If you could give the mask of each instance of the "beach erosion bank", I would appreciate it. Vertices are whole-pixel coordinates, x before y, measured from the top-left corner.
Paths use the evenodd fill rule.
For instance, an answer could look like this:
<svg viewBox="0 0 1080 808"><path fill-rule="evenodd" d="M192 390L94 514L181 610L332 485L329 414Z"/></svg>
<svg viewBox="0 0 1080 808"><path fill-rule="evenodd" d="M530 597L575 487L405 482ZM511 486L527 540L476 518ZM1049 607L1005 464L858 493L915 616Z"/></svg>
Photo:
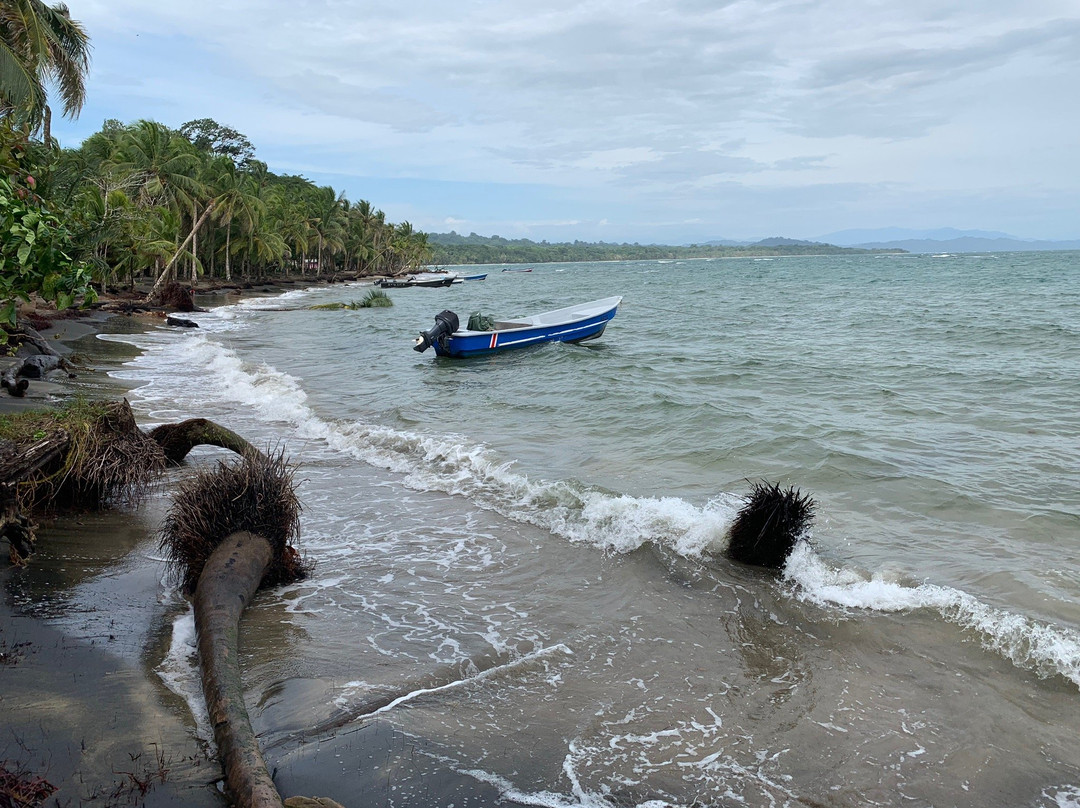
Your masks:
<svg viewBox="0 0 1080 808"><path fill-rule="evenodd" d="M194 639L174 636L174 625L189 609L166 574L157 543L157 531L170 505L170 491L193 471L191 466L233 456L224 450L202 446L179 468L168 472L163 485L137 509L61 515L40 525L35 553L26 567L0 566L0 765L27 781L39 776L56 788L49 805L228 806L216 751L198 727L189 703L165 684L159 667L175 646ZM499 787L434 764L418 738L406 738L388 721L372 720L264 753L282 797L298 794L325 795L349 804L389 804L396 796L429 805L513 805ZM139 353L127 342L99 339L99 335L135 333L162 326L164 317L95 314L55 321L40 332L62 354L82 365L71 379L33 380L24 398L0 395L0 414L55 405L76 396L99 400L118 400L132 388L113 374ZM235 304L246 297L279 295L290 289L269 286L195 296L198 307ZM290 699L325 701L333 694L296 691L297 684L284 684Z"/></svg>
<svg viewBox="0 0 1080 808"><path fill-rule="evenodd" d="M50 799L60 804L221 806L227 803L217 784L221 769L184 719L185 705L161 683L152 668L170 641L170 625L154 628L157 637L119 629L132 624L131 615L109 615L109 602L121 589L126 593L115 602L146 602L147 614L139 623L153 622L152 612L160 612L161 576L152 566L123 564L133 551L150 552L156 546L152 537L167 505L162 491L136 511L112 510L89 514L65 514L39 524L36 550L27 567L12 567L5 558L0 574L0 766L26 783L40 777L57 789ZM58 318L40 332L56 350L78 364L73 380L55 372L50 380L33 380L24 397L0 396L0 414L54 406L74 396L112 401L124 397L129 389L108 373L136 354L132 346L97 339L99 333L129 332L153 327L156 319L94 313L74 318ZM91 613L73 611L68 593L94 579L101 580L102 603Z"/></svg>

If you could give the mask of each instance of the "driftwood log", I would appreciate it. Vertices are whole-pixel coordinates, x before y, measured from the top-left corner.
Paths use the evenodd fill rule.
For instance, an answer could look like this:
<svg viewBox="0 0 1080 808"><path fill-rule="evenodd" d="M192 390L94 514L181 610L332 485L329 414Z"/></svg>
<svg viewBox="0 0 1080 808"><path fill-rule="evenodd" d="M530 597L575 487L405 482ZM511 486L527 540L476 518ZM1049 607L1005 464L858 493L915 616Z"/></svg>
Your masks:
<svg viewBox="0 0 1080 808"><path fill-rule="evenodd" d="M29 386L29 379L24 377L20 377L18 372L21 368L21 364L10 367L0 375L0 385L14 397L22 398Z"/></svg>
<svg viewBox="0 0 1080 808"><path fill-rule="evenodd" d="M62 370L68 372L70 377L74 375L70 373L71 365L66 359L57 355L37 354L25 358L20 362L6 370L0 377L0 385L14 397L22 397L29 385L29 379L43 379L47 373L57 370Z"/></svg>
<svg viewBox="0 0 1080 808"><path fill-rule="evenodd" d="M58 356L59 354L51 344L34 328L26 321L26 320L20 319L17 324L17 327L12 336L21 342L30 344L41 354L52 356Z"/></svg>
<svg viewBox="0 0 1080 808"><path fill-rule="evenodd" d="M282 800L266 767L246 709L238 661L238 629L240 616L259 587L272 558L273 550L269 541L252 533L244 531L232 534L213 552L205 563L194 595L194 608L204 693L229 792L237 808L282 808Z"/></svg>
<svg viewBox="0 0 1080 808"><path fill-rule="evenodd" d="M10 334L11 338L24 345L29 345L39 353L26 357L0 375L0 386L12 396L23 397L29 385L29 379L40 379L50 372L58 369L70 372L72 365L55 350L41 334L24 320L20 320L16 329Z"/></svg>
<svg viewBox="0 0 1080 808"><path fill-rule="evenodd" d="M242 457L260 452L245 439L228 429L206 419L196 418L173 424L161 425L151 430L149 436L159 444L164 452L167 460L172 463L180 463L194 447L200 445L212 445L231 450Z"/></svg>

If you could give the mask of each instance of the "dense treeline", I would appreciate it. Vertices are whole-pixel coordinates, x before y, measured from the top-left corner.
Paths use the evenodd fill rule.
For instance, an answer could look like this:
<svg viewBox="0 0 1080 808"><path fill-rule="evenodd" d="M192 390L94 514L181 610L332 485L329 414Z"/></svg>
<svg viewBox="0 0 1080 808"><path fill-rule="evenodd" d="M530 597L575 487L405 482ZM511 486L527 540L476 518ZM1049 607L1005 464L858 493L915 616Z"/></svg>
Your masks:
<svg viewBox="0 0 1080 808"><path fill-rule="evenodd" d="M185 124L177 130L147 119L126 125L112 119L75 149L50 148L8 125L0 133L11 179L28 186L34 202L64 222L71 237L67 252L73 262L84 265L98 288L158 278L165 269L180 278L260 278L278 273L302 275L344 271L362 274L393 273L425 263L430 255L424 234L415 231L409 223L392 224L367 201L353 203L329 186L319 186L300 176L274 174L256 157L246 137L207 118Z"/></svg>
<svg viewBox="0 0 1080 808"><path fill-rule="evenodd" d="M489 238L472 234L465 236L452 232L448 234L427 234L434 262L442 265L459 264L521 263L678 259L722 257L854 254L883 251L840 247L821 243L755 244L743 246L699 245L681 246L571 242L563 243L535 242L525 239L510 240L496 236Z"/></svg>
<svg viewBox="0 0 1080 808"><path fill-rule="evenodd" d="M61 148L51 135L50 89L68 117L76 117L85 99L85 78L89 65L89 36L63 3L50 6L40 0L0 1L0 326L16 326L17 303L36 295L64 308L117 285L133 288L141 281L260 278L276 274L392 274L427 263L431 255L424 236L407 223L395 225L367 201L352 202L329 186L319 186L300 176L276 175L255 158L254 149L245 136L210 119L193 120L176 129L146 119L128 125L112 119L76 148Z"/></svg>

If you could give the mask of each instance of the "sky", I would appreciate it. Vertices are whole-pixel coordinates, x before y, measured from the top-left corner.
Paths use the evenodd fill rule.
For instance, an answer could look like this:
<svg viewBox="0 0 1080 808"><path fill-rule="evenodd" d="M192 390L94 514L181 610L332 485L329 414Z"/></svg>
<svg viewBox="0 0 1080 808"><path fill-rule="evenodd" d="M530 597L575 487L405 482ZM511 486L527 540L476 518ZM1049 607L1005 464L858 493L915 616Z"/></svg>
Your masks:
<svg viewBox="0 0 1080 808"><path fill-rule="evenodd" d="M685 244L719 239L812 238L849 229L954 227L1004 232L1023 238L1080 239L1080 1L1074 0L467 0L396 0L67 0L72 16L86 26L93 46L87 101L78 120L54 119L54 136L73 147L108 120L152 119L174 127L206 116L244 133L273 172L299 174L384 210L392 222L410 221L419 230L542 240Z"/></svg>

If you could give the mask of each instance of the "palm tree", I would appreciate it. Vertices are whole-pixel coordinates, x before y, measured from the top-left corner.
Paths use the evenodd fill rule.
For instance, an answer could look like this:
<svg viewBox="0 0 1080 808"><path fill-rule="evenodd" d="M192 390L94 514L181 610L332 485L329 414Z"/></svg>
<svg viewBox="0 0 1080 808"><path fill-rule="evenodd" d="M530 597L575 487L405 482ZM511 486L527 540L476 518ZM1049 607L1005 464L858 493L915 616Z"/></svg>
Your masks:
<svg viewBox="0 0 1080 808"><path fill-rule="evenodd" d="M118 169L142 174L143 182L138 191L138 204L145 206L166 205L182 212L203 189L196 177L200 164L199 157L190 143L165 126L154 121L142 120L128 130L118 143L110 163Z"/></svg>
<svg viewBox="0 0 1080 808"><path fill-rule="evenodd" d="M255 180L239 171L233 161L227 157L219 157L212 162L212 178L210 183L216 204L216 219L225 229L226 236L224 252L225 265L224 270L225 280L231 280L232 231L234 223L238 224L241 235L250 235L264 212L264 205L257 195Z"/></svg>
<svg viewBox="0 0 1080 808"><path fill-rule="evenodd" d="M313 229L305 207L300 201L291 200L281 186L274 188L267 201L267 215L270 223L269 227L281 235L288 249L291 261L294 265L298 263L301 276L306 273L306 256L310 246L310 240L313 234Z"/></svg>
<svg viewBox="0 0 1080 808"><path fill-rule="evenodd" d="M315 189L309 194L308 201L312 215L313 223L318 239L317 272L322 273L322 262L324 248L333 254L343 250L347 216L344 206L345 200L343 195L337 195L332 187L326 186Z"/></svg>
<svg viewBox="0 0 1080 808"><path fill-rule="evenodd" d="M63 2L51 7L39 0L4 0L0 5L0 113L11 113L26 122L33 133L42 127L45 145L51 143L51 110L48 104L47 85L54 84L63 103L64 115L76 118L85 101L85 77L89 67L89 39L82 25L71 18L68 7Z"/></svg>
<svg viewBox="0 0 1080 808"><path fill-rule="evenodd" d="M200 156L190 142L167 127L154 121L143 120L127 130L118 143L109 165L122 173L138 174L142 181L135 194L136 204L140 207L166 207L175 213L179 221L190 212L192 220L189 231L197 224L197 203L206 197L205 186L196 178L201 165ZM197 263L192 252L192 272Z"/></svg>

